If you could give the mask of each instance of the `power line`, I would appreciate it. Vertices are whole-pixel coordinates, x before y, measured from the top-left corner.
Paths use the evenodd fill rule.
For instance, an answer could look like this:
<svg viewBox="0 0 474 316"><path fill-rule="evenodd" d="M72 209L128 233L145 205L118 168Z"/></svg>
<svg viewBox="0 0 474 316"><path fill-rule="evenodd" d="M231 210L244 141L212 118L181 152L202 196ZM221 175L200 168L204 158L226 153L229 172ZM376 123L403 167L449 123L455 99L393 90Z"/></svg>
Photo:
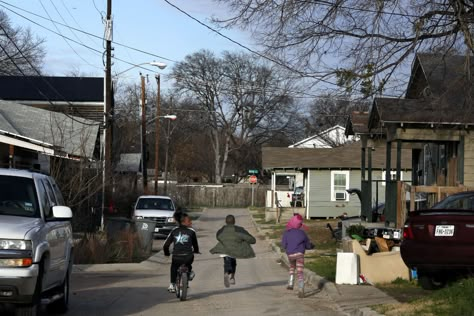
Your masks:
<svg viewBox="0 0 474 316"><path fill-rule="evenodd" d="M4 5L0 4L0 6L11 12L36 25L48 31L61 37L63 37L72 42L73 42L90 50L102 54L102 51L100 51L96 49L85 44L79 42L69 37L59 33L32 20L25 16L18 13L11 9L4 6ZM117 57L113 57L115 60L120 61L129 65L151 72L155 72L154 70L138 65ZM0 3L4 3L5 2L0 0ZM62 23L56 22L60 25ZM149 55L153 55L150 52ZM75 28L70 27L73 29Z"/></svg>
<svg viewBox="0 0 474 316"><path fill-rule="evenodd" d="M79 29L83 28L81 26L74 16L70 11L64 2L64 0L61 0L61 2L66 11L71 18L74 22L79 28ZM87 37L95 46L97 43L93 41L93 39L89 34ZM72 30L70 27L69 29ZM72 31L70 32L74 33ZM64 22L66 23L65 20Z"/></svg>
<svg viewBox="0 0 474 316"><path fill-rule="evenodd" d="M61 32L51 17L51 16L45 7L42 1L43 0L39 0L40 4L45 12L48 16L53 25L66 43L77 56L87 64L92 67L99 68L101 67L99 67L94 65L89 62L78 53L66 39ZM57 9L52 0L50 0L56 10L62 19L64 20ZM79 42L83 45L85 44L81 42L79 38L78 37ZM76 36L77 39L77 35L74 33L72 34Z"/></svg>
<svg viewBox="0 0 474 316"><path fill-rule="evenodd" d="M100 51L81 42L79 42L64 35L48 28L20 14L15 11L0 4L0 6L36 25L49 31L59 36L75 43L93 51L102 54ZM99 39L103 39L98 36L62 23L49 19L37 14L10 4L3 2L5 1L0 0L0 2L16 8L23 11L43 19L51 21L57 24L68 28L91 36ZM306 98L322 98L321 95L316 95L308 93L304 91L294 91L288 90L292 96L292 97L301 99ZM159 57L159 58L178 63L176 61L151 53L122 44L116 42L112 42L118 45L152 56ZM130 65L134 67L143 69L147 71L154 72L155 71L137 64L133 63L117 57L113 57L114 59ZM190 16L192 18L201 24L219 33L219 32L213 29L196 19ZM261 54L252 50L249 50L252 52L262 56L268 60L268 58ZM324 82L331 83L331 85L338 85L326 80L319 79ZM285 88L276 87L272 89L283 90ZM226 74L221 74L223 75L232 78L232 77ZM295 70L284 65L288 69ZM239 43L229 38L228 39L237 43ZM219 34L222 36L226 37L225 35ZM275 62L271 58L270 61ZM189 16L188 14L181 10L183 12ZM306 95L304 96L298 96L300 95ZM181 9L175 7L179 10Z"/></svg>
<svg viewBox="0 0 474 316"><path fill-rule="evenodd" d="M0 5L4 8L17 15L41 27L43 27L42 25L26 17L11 9L4 6L5 5L9 6L37 17L48 21L48 18L35 13L24 9L14 5L8 3L2 0L0 0L0 3L3 3L4 5ZM149 52L129 46L129 45L124 44L114 41L112 41L113 44L119 46L138 52L164 60L174 63L178 61L168 58ZM55 21L53 21L57 24L71 29L78 32L103 40L103 37L96 35L80 29L75 28L71 26Z"/></svg>
<svg viewBox="0 0 474 316"><path fill-rule="evenodd" d="M337 85L337 84L324 79L313 76L310 76L281 62L265 55L252 49L245 45L231 38L194 17L182 9L166 0L163 0L168 4L188 17L201 25L207 28L213 32L250 52L275 64L276 64L294 73L295 73L304 78L307 77L312 77L322 82L327 83L333 85Z"/></svg>
<svg viewBox="0 0 474 316"><path fill-rule="evenodd" d="M2 7L19 16L34 24L55 34L59 36L67 39L75 43L95 52L103 53L98 50L83 43L80 43L75 40L55 31L48 28L6 7L1 4L0 5ZM150 72L154 72L154 70L141 66L142 65L132 63L123 59L117 57L113 57L114 59L125 63L137 68L140 68ZM295 94L304 94L312 98L316 98L320 96L308 94L307 92L298 91L294 91ZM56 23L72 29L87 34L91 34L89 33L85 32L63 24L59 22L54 22ZM159 56L154 54L146 52L140 49L139 51L152 56ZM28 11L22 10L42 18L48 20L47 18L38 15ZM170 61L177 62L167 58L162 58ZM92 34L91 35L95 37L101 38L97 36ZM1 3L5 2L0 0L0 4ZM300 97L296 96L296 98L304 98ZM277 89L282 89L281 87ZM18 9L23 10L21 8Z"/></svg>

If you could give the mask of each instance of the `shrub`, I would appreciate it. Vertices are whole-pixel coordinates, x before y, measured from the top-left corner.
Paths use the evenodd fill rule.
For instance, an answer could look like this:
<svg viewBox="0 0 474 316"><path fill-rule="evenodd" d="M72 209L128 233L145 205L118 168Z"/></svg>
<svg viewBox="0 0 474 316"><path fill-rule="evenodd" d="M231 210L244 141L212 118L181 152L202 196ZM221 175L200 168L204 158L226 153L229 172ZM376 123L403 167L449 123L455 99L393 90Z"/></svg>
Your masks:
<svg viewBox="0 0 474 316"><path fill-rule="evenodd" d="M363 225L359 224L355 225L353 225L349 226L346 230L346 235L350 236L355 235L359 235L357 236L363 237L364 236L364 232L365 228Z"/></svg>

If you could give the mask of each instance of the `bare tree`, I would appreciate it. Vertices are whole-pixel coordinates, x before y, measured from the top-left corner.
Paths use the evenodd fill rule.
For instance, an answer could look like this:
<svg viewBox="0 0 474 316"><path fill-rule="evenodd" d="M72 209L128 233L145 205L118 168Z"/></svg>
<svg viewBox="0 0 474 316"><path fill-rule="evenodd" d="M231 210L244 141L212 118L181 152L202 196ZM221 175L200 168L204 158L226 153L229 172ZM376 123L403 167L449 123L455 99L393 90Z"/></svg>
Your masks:
<svg viewBox="0 0 474 316"><path fill-rule="evenodd" d="M184 62L177 63L172 72L176 87L179 91L184 91L195 97L200 109L204 112L208 135L214 155L214 175L216 183L221 183L228 163L229 154L233 151L250 142L262 143L273 135L285 129L294 112L292 100L288 95L289 86L285 75L279 73L275 70L260 63L252 56L241 53L233 53L225 52L220 59L208 51L202 50L186 57Z"/></svg>
<svg viewBox="0 0 474 316"><path fill-rule="evenodd" d="M435 52L462 51L469 55L474 53L472 18L474 11L474 5L471 1L453 0L432 1L428 0L406 0L392 1L370 0L365 1L355 0L312 1L296 0L281 1L265 0L215 0L230 5L231 16L227 19L215 20L219 25L229 27L236 26L252 31L259 44L263 45L267 56L282 65L288 65L297 75L316 79L316 83L329 87L329 83L337 84L355 92L354 86L364 95L371 95L387 88L403 90L406 86L406 81L388 79L403 78L400 71L405 62L411 60L411 54L416 51Z"/></svg>
<svg viewBox="0 0 474 316"><path fill-rule="evenodd" d="M319 98L315 99L313 103L310 106L308 115L302 118L305 128L306 136L310 136L337 125L345 126L348 118L353 111L368 111L369 107L369 103L361 100L352 100L331 95L324 95Z"/></svg>
<svg viewBox="0 0 474 316"><path fill-rule="evenodd" d="M0 10L0 75L20 75L24 74L31 75L37 75L37 72L31 67L30 62L37 70L41 69L45 52L43 46L44 40L34 36L29 28L13 27L6 13Z"/></svg>

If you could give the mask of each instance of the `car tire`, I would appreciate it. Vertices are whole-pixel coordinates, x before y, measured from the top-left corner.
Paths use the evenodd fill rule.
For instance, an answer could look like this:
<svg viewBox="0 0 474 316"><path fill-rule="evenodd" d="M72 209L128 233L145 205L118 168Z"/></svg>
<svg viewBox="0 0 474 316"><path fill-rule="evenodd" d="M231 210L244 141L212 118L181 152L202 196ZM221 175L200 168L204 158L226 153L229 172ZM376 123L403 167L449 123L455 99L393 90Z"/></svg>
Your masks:
<svg viewBox="0 0 474 316"><path fill-rule="evenodd" d="M54 313L63 314L67 312L69 303L70 285L70 269L67 270L65 278L63 282L58 288L59 289L55 292L63 296L61 298L55 301L48 305L48 311L50 311Z"/></svg>
<svg viewBox="0 0 474 316"><path fill-rule="evenodd" d="M418 283L423 289L428 290L435 290L443 288L446 284L447 283L446 279L440 276L435 274L423 273L418 272Z"/></svg>
<svg viewBox="0 0 474 316"><path fill-rule="evenodd" d="M44 270L43 260L39 265L38 276L31 304L24 304L15 306L15 316L36 316L40 314L41 304L41 295Z"/></svg>

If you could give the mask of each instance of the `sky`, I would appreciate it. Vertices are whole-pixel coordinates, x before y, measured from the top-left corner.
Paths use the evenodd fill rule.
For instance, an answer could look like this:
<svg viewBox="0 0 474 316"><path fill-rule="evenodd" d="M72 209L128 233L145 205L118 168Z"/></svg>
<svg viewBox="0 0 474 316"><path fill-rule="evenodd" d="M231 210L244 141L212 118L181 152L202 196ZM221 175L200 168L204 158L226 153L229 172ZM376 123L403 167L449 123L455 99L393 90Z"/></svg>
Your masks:
<svg viewBox="0 0 474 316"><path fill-rule="evenodd" d="M162 0L112 0L113 29L114 55L112 73L122 80L139 82L139 72L151 74L159 72L162 77L162 89L170 88L165 79L175 62L183 61L185 57L202 49L209 49L219 56L224 50L233 51L243 50L242 48L205 27ZM29 27L34 34L44 39L46 52L43 71L47 75L64 76L73 73L89 76L104 76L103 56L104 48L102 38L105 31L101 16L105 17L107 0L0 0L0 8L6 12L14 26ZM174 5L209 26L214 27L209 20L211 16L222 17L228 16L228 9L210 0L168 0ZM249 34L236 30L220 30L223 34L244 45L255 49ZM152 62L166 62L167 66L164 70L146 65L147 70L136 67L129 70L134 65ZM142 53L124 47L120 43L151 54ZM78 30L95 35L99 38L82 33Z"/></svg>

